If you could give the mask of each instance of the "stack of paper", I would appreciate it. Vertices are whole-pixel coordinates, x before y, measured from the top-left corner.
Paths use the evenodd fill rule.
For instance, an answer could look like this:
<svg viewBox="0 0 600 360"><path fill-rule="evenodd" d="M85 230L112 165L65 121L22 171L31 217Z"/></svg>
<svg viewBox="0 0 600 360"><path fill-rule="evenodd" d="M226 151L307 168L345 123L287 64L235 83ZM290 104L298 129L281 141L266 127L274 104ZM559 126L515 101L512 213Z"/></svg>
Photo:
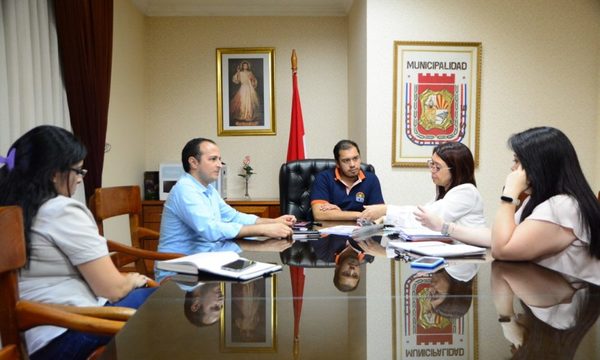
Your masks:
<svg viewBox="0 0 600 360"><path fill-rule="evenodd" d="M397 240L387 242L388 245L399 249L421 255L443 257L479 256L484 256L486 252L486 248L479 247L465 244L450 244L438 241L416 242L409 242Z"/></svg>
<svg viewBox="0 0 600 360"><path fill-rule="evenodd" d="M320 229L319 232L323 234L342 235L347 236L351 236L353 232L354 231L360 228L356 225L336 225L338 226L334 226Z"/></svg>

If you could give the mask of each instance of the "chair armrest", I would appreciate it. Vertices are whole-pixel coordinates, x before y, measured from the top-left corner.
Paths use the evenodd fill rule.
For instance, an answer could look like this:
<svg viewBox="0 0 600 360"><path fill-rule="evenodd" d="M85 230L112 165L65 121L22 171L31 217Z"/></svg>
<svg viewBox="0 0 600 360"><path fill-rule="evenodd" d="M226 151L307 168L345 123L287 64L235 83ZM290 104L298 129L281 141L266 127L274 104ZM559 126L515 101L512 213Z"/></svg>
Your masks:
<svg viewBox="0 0 600 360"><path fill-rule="evenodd" d="M146 239L150 238L154 239L158 239L160 235L160 233L154 230L148 228L142 227L138 227L137 231L139 239L140 238Z"/></svg>
<svg viewBox="0 0 600 360"><path fill-rule="evenodd" d="M44 305L63 311L74 314L78 314L82 315L111 320L126 321L136 313L136 309L126 307L108 306L104 306L84 307L64 305L54 304L44 304Z"/></svg>
<svg viewBox="0 0 600 360"><path fill-rule="evenodd" d="M152 260L168 260L184 256L183 254L173 253L162 253L154 251L136 248L119 243L111 240L107 240L107 243L109 251L122 253L134 256L140 258Z"/></svg>
<svg viewBox="0 0 600 360"><path fill-rule="evenodd" d="M78 331L102 335L107 335L111 336L115 334L124 326L125 322L121 321L102 319L84 315L76 314L64 311L50 305L27 301L22 300L17 303L16 308L18 315L18 326L20 330L25 330L42 325L54 325L63 327Z"/></svg>

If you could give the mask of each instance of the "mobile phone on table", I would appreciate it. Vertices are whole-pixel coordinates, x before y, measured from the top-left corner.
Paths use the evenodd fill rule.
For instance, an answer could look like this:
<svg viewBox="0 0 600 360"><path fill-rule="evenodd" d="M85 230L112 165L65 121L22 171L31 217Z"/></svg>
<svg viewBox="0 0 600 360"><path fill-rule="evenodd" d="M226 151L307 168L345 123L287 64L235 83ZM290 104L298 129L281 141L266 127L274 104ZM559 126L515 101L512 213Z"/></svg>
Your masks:
<svg viewBox="0 0 600 360"><path fill-rule="evenodd" d="M425 257L416 258L418 259L414 260L410 263L412 268L425 269L434 269L439 266L443 264L445 262L444 258L439 257L427 256L423 256Z"/></svg>
<svg viewBox="0 0 600 360"><path fill-rule="evenodd" d="M233 271L241 271L246 269L256 264L256 262L252 260L244 259L238 259L234 261L226 264L225 264L220 267L224 270Z"/></svg>

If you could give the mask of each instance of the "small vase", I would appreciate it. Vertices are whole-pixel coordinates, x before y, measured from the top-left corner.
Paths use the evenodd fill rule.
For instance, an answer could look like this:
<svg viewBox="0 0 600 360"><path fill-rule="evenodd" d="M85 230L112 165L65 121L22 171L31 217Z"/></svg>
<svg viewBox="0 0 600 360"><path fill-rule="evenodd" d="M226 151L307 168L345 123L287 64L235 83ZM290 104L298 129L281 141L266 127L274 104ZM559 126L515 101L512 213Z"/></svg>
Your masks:
<svg viewBox="0 0 600 360"><path fill-rule="evenodd" d="M246 199L250 199L250 196L248 190L249 177L246 177L245 180L245 191L244 198Z"/></svg>

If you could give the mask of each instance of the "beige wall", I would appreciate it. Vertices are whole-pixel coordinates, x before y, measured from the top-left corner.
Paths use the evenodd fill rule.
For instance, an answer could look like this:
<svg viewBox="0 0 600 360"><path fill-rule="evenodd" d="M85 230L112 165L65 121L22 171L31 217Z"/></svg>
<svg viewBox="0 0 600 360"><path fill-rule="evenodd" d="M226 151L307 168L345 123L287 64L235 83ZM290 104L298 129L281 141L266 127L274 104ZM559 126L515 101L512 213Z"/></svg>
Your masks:
<svg viewBox="0 0 600 360"><path fill-rule="evenodd" d="M144 114L146 107L144 96L144 17L130 1L118 0L114 2L113 55L111 89L111 96L109 106L107 137L106 141L110 144L111 150L105 154L105 159L103 175L103 186L134 185L142 185L142 175L145 170L144 161L146 148L144 144L145 124ZM105 222L105 234L108 238L129 244L128 221L124 216Z"/></svg>
<svg viewBox="0 0 600 360"><path fill-rule="evenodd" d="M298 57L300 94L305 125L308 156L330 157L331 150L336 140L347 135L348 104L347 97L347 19L342 17L246 17L170 17L146 19L146 49L144 65L146 69L146 110L144 114L147 133L145 144L145 169L158 169L160 161L179 161L181 148L192 137L210 137L220 145L223 161L229 165L228 195L231 199L243 196L243 182L238 176L243 156L250 155L257 174L250 180L250 194L256 198L278 198L278 171L286 156L290 121L292 89L290 63L291 51L295 47ZM229 47L275 47L275 112L277 127L277 136L239 136L217 137L216 80L216 49Z"/></svg>
<svg viewBox="0 0 600 360"><path fill-rule="evenodd" d="M366 105L367 93L366 83L367 75L367 53L365 50L367 47L367 33L366 0L355 0L348 17L349 21L348 62L348 94L349 102L348 137L358 143L361 148L362 157L364 162L369 162L368 148L366 147L368 130L367 125Z"/></svg>

